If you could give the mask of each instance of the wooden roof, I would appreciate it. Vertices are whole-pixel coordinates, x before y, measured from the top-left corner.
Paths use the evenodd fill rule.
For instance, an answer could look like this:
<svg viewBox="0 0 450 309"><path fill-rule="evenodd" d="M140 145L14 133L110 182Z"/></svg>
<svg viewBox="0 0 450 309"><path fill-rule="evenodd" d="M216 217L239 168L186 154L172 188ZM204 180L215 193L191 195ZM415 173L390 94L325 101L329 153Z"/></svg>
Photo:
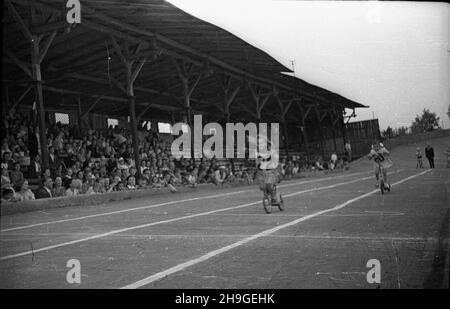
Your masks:
<svg viewBox="0 0 450 309"><path fill-rule="evenodd" d="M307 100L340 107L355 108L364 106L329 91L281 73L291 71L266 53L224 30L190 15L167 2L159 0L100 0L82 1L81 14L81 24L69 26L65 19L65 1L55 0L10 0L17 12L34 34L42 35L41 45L44 49L47 41L51 43L41 65L46 107L73 107L73 97L81 96L85 111L101 95L101 100L92 111L113 114L121 114L128 111L127 99L124 93L125 75L121 60L114 45L114 38L118 44L126 44L132 59L137 63L145 58L145 62L135 82L135 91L137 111L156 117L167 115L167 111L183 111L182 95L183 91L174 62L183 65L193 78L190 83L201 73L198 84L192 94L191 103L194 111L214 114L222 112L223 93L221 84L226 77L231 77L231 86L242 86L236 97L237 104L231 104L231 114L242 115L243 107L251 108L254 104L250 93L246 86L248 82L257 85L265 93L276 89L288 97L300 96ZM10 11L5 7L3 22L3 82L9 85L18 96L30 85L31 79L26 72L30 62L30 45ZM275 100L271 99L266 108L277 108ZM36 22L30 26L32 13ZM154 105L147 108L150 102ZM54 31L54 39L50 40ZM27 96L33 95L31 90Z"/></svg>

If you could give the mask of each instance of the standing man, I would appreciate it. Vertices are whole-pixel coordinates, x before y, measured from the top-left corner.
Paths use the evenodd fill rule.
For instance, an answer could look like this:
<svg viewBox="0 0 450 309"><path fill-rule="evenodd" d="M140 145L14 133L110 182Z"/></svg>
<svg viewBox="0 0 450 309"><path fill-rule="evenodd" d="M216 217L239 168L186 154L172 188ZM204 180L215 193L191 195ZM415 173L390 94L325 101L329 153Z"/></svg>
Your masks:
<svg viewBox="0 0 450 309"><path fill-rule="evenodd" d="M430 168L434 168L434 151L433 147L432 147L428 144L426 148L425 149L425 154L429 162Z"/></svg>
<svg viewBox="0 0 450 309"><path fill-rule="evenodd" d="M351 162L352 158L352 154L351 145L349 141L346 141L345 146L345 153L347 157L349 163Z"/></svg>

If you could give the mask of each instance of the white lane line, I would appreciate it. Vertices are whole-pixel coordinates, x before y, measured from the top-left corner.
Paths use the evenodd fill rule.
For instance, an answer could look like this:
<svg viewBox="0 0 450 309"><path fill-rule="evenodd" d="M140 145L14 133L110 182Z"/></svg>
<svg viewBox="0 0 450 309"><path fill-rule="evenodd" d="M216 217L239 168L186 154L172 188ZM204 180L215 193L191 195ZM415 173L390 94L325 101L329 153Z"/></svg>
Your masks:
<svg viewBox="0 0 450 309"><path fill-rule="evenodd" d="M330 209L320 211L300 218L284 224L275 227L251 236L229 245L213 251L199 257L177 265L133 283L121 288L124 289L135 289L149 284L170 275L183 270L189 267L202 262L240 246L259 238L265 237L278 231L297 224L299 223L327 213L339 210L352 203L379 192L380 190L376 189L340 204ZM391 185L394 186L400 184L406 181L422 175L428 172L428 170L403 179ZM294 196L298 193L287 195L284 197Z"/></svg>
<svg viewBox="0 0 450 309"><path fill-rule="evenodd" d="M57 248L71 245L91 240L105 237L133 230L157 225L192 218L209 215L220 212L242 208L261 203L261 200L258 201L221 209L190 215L159 221L112 231L80 239L35 249L31 251L27 251L15 254L0 257L0 260L6 260L31 254L35 254L42 251L46 251ZM370 176L368 177L360 178L350 181L331 185L327 186L314 188L296 192L283 196L289 197L294 196L305 193L334 188L340 186L357 182L369 179L374 177Z"/></svg>
<svg viewBox="0 0 450 309"><path fill-rule="evenodd" d="M266 238L294 239L317 240L338 240L361 241L391 241L393 240L397 242L420 242L435 243L439 241L439 239L435 237L403 237L399 236L395 237L387 236L344 236L322 235L301 235L298 234L294 235L267 235ZM250 234L152 234L148 235L136 234L122 234L116 236L116 239L134 239L132 240L141 239L146 240L167 239L199 239L203 240L208 239L241 238L253 236ZM38 234L41 236L52 236L55 234ZM70 236L70 234L56 234L59 236ZM91 235L86 233L76 234L82 236Z"/></svg>
<svg viewBox="0 0 450 309"><path fill-rule="evenodd" d="M4 229L1 229L0 232L4 232L25 229L40 226L81 220L103 216L111 215L135 211L140 210L153 208L170 205L188 202L214 198L255 191L257 189L252 189L250 190L244 190L225 193L192 198L174 201L151 205L142 206L138 207L103 213L96 214L72 218L50 221L39 223L27 225ZM372 171L362 172L319 179L304 181L288 184L278 186L279 188L323 181L328 180L364 174L371 172Z"/></svg>

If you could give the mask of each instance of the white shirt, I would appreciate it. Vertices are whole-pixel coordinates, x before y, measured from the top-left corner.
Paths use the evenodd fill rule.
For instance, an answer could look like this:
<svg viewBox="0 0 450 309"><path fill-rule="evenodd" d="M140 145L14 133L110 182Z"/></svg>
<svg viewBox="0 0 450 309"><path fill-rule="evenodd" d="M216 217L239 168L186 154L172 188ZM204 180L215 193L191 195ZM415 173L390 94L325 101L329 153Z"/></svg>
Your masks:
<svg viewBox="0 0 450 309"><path fill-rule="evenodd" d="M266 170L272 170L277 168L279 164L279 156L277 151L271 149L271 150L266 153L262 153L258 152L256 153L257 163L256 161L258 167L259 164L259 169Z"/></svg>

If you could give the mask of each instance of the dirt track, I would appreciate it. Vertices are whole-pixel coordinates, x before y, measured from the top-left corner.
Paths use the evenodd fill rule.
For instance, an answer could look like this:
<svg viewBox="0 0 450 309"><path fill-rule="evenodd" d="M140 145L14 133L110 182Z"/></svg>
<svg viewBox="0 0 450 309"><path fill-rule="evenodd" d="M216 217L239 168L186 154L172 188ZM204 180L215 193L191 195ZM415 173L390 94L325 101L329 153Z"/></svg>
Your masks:
<svg viewBox="0 0 450 309"><path fill-rule="evenodd" d="M450 169L445 169L444 154L447 140L439 139L432 141L437 157L435 170L427 170L428 162L424 162L426 169L415 169L414 146L398 147L393 152L394 166L390 169L389 181L394 184L392 192L383 196L375 190L371 162L363 160L356 164L348 171L283 182L280 189L285 199L286 210L282 212L275 209L270 216L264 213L261 203L261 194L256 187L209 189L159 197L151 200L138 199L93 206L64 208L1 217L0 252L0 288L208 288L400 288L448 288L449 243ZM378 259L381 264L381 284L369 284L365 278L369 269L365 266L369 259ZM68 284L66 262L71 259L78 259L81 264L81 284Z"/></svg>

